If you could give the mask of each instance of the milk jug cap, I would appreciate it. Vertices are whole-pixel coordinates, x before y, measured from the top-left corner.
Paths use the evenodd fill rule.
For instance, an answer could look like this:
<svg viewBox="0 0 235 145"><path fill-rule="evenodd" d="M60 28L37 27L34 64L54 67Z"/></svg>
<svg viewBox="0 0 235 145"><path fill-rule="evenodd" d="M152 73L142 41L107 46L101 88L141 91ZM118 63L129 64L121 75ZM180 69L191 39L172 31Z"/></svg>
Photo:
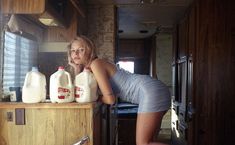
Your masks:
<svg viewBox="0 0 235 145"><path fill-rule="evenodd" d="M38 67L34 66L32 68L33 73L34 72L38 72Z"/></svg>
<svg viewBox="0 0 235 145"><path fill-rule="evenodd" d="M85 67L83 71L87 72L91 72L91 69L89 67Z"/></svg>
<svg viewBox="0 0 235 145"><path fill-rule="evenodd" d="M64 67L63 66L59 66L58 69L59 70L64 70Z"/></svg>

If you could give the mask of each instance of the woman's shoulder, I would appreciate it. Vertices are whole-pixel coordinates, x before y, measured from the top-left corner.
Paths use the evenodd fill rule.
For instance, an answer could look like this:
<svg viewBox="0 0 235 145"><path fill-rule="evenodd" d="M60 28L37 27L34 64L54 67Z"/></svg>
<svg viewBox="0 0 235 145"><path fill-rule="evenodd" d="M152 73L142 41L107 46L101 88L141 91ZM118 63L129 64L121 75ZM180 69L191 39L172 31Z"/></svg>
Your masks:
<svg viewBox="0 0 235 145"><path fill-rule="evenodd" d="M99 58L97 58L93 60L90 65L92 67L93 66L100 65L104 63L104 60Z"/></svg>
<svg viewBox="0 0 235 145"><path fill-rule="evenodd" d="M106 59L101 58L97 58L93 60L90 65L114 65L112 62Z"/></svg>
<svg viewBox="0 0 235 145"><path fill-rule="evenodd" d="M101 69L107 71L109 73L113 74L113 72L116 72L116 66L112 63L110 62L105 59L98 58L94 60L93 60L90 65L90 68L95 70L96 69Z"/></svg>
<svg viewBox="0 0 235 145"><path fill-rule="evenodd" d="M106 61L104 59L96 58L98 59L93 60L90 65L90 68L105 68L106 66Z"/></svg>

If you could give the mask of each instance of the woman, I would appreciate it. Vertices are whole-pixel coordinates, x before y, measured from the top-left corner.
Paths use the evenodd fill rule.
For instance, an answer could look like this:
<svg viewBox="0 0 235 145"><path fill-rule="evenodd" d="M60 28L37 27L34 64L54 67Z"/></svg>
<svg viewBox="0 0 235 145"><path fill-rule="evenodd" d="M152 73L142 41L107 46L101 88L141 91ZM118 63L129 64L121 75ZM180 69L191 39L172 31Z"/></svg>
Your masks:
<svg viewBox="0 0 235 145"><path fill-rule="evenodd" d="M113 64L105 60L97 58L95 51L95 47L93 43L87 38L82 36L76 38L69 44L68 49L68 55L69 65L71 65L74 70L75 75L79 73L85 67L90 68L94 75L97 81L99 87L103 96L101 98L102 102L109 104L114 104L117 96L121 98L121 100L128 101L139 105L138 110L136 130L136 145L163 145L165 144L154 142L152 140L154 135L159 132L161 124L162 119L164 115L170 106L170 94L167 87L160 81L152 78L150 76L133 74L118 68Z"/></svg>

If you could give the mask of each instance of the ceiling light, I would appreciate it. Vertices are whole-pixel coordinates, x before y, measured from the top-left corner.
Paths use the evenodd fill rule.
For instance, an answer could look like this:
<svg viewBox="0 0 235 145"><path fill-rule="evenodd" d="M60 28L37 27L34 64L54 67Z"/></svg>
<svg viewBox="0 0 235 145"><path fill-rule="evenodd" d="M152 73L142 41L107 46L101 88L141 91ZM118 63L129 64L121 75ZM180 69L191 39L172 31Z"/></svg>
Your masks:
<svg viewBox="0 0 235 145"><path fill-rule="evenodd" d="M39 21L45 25L48 26L58 26L58 24L57 21L56 23L54 19L50 18L39 18Z"/></svg>
<svg viewBox="0 0 235 145"><path fill-rule="evenodd" d="M47 3L45 7L45 8L44 12L38 15L38 20L43 24L47 26L52 26L67 27L67 23L66 23L64 18L60 12L55 9L56 8L53 8L51 4Z"/></svg>

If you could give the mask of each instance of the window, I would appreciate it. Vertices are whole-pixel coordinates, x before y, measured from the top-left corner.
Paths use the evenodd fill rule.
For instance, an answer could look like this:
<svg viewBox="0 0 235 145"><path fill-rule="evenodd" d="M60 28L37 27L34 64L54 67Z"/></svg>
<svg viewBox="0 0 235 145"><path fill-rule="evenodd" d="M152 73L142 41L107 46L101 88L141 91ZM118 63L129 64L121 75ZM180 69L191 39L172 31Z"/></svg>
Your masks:
<svg viewBox="0 0 235 145"><path fill-rule="evenodd" d="M120 61L117 63L119 66L119 67L132 73L134 73L134 62L132 61Z"/></svg>
<svg viewBox="0 0 235 145"><path fill-rule="evenodd" d="M37 65L38 46L37 42L13 33L7 32L5 32L4 41L4 54L3 75L3 88L4 92L9 90L9 87L22 87L24 82L25 77L27 72L31 70L31 67Z"/></svg>

